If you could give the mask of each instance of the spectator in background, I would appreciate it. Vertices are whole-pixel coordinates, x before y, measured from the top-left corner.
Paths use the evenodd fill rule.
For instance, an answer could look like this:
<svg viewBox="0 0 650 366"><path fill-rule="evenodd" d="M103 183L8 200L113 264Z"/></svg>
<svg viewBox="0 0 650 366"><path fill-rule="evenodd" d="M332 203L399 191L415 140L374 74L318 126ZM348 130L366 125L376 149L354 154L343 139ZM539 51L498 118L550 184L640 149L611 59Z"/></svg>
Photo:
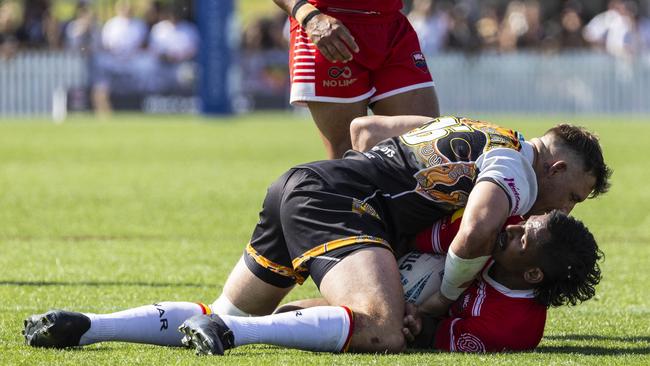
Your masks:
<svg viewBox="0 0 650 366"><path fill-rule="evenodd" d="M426 55L431 55L442 51L446 45L447 39L447 31L449 27L449 19L447 14L438 6L434 0L414 0L412 8L408 15L408 19L418 35L420 43L421 51Z"/></svg>
<svg viewBox="0 0 650 366"><path fill-rule="evenodd" d="M149 1L143 16L144 21L146 24L148 30L152 30L153 26L162 20L163 6L162 2L157 0Z"/></svg>
<svg viewBox="0 0 650 366"><path fill-rule="evenodd" d="M646 15L639 18L638 23L639 34L640 42L640 51L646 55L650 55L650 15Z"/></svg>
<svg viewBox="0 0 650 366"><path fill-rule="evenodd" d="M448 36L448 49L466 52L475 52L479 51L481 45L479 37L476 30L475 24L470 19L471 8L463 3L458 3L451 9Z"/></svg>
<svg viewBox="0 0 650 366"><path fill-rule="evenodd" d="M501 24L499 36L499 47L501 51L509 52L514 51L521 47L529 47L527 48L538 47L541 43L544 34L541 22L541 15L539 3L532 0L527 2L517 1L513 1L508 4L505 15Z"/></svg>
<svg viewBox="0 0 650 366"><path fill-rule="evenodd" d="M144 47L148 32L146 25L142 20L133 16L133 11L130 0L120 0L115 4L116 16L108 20L105 24L102 30L102 48L110 53L119 57L127 58L132 55L140 52Z"/></svg>
<svg viewBox="0 0 650 366"><path fill-rule="evenodd" d="M288 73L287 39L283 35L286 15L279 11L277 15L258 18L252 21L250 25L245 28L243 33L241 50L242 54L241 65L243 75L245 75L243 89L246 101L246 108L284 108L288 101L286 97L290 87Z"/></svg>
<svg viewBox="0 0 650 366"><path fill-rule="evenodd" d="M482 7L481 15L476 24L476 30L482 50L498 50L499 46L499 35L500 21L498 16L498 12L495 6L490 4L484 4Z"/></svg>
<svg viewBox="0 0 650 366"><path fill-rule="evenodd" d="M17 31L16 35L22 46L33 48L40 47L44 47L57 48L60 37L59 34L60 29L57 21L53 16L51 12L51 2L48 0L24 0L24 10L23 23Z"/></svg>
<svg viewBox="0 0 650 366"><path fill-rule="evenodd" d="M559 45L561 49L580 49L586 47L587 44L582 34L583 26L584 26L578 5L574 6L567 5L563 10L560 16L560 25L561 29L560 38L560 43Z"/></svg>
<svg viewBox="0 0 650 366"><path fill-rule="evenodd" d="M585 27L583 33L585 39L595 48L602 49L611 54L617 56L624 57L628 56L636 51L636 46L635 21L633 11L633 3L619 0L611 0L608 4L608 10L595 16Z"/></svg>
<svg viewBox="0 0 650 366"><path fill-rule="evenodd" d="M62 43L65 48L71 50L78 50L84 53L89 53L97 49L99 41L100 33L93 10L87 0L80 0L77 4L73 18L64 23L62 27Z"/></svg>
<svg viewBox="0 0 650 366"><path fill-rule="evenodd" d="M19 44L16 36L16 32L21 22L20 15L20 10L18 4L13 2L5 2L0 4L0 59L7 59L12 57L17 53Z"/></svg>
<svg viewBox="0 0 650 366"><path fill-rule="evenodd" d="M152 27L149 39L149 49L158 60L157 76L159 83L155 88L157 92L177 92L184 91L191 92L195 77L195 69L194 60L199 48L199 35L197 27L192 23L183 19L183 9L178 6L172 8L168 6L163 9L163 20Z"/></svg>
<svg viewBox="0 0 650 366"><path fill-rule="evenodd" d="M134 17L130 1L126 0L121 0L115 3L116 16L106 22L101 33L101 51L95 55L94 78L91 96L95 110L100 116L110 115L112 108L110 99L112 91L125 93L144 88L150 80L142 77L150 74L150 69L156 64L143 51L148 32L146 25L142 20Z"/></svg>

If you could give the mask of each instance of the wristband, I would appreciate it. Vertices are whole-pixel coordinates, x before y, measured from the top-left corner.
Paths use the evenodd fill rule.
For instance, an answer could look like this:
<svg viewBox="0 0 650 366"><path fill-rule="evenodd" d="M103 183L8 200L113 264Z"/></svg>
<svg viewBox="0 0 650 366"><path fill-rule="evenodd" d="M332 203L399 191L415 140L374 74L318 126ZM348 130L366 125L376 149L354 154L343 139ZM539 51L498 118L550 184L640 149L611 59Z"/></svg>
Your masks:
<svg viewBox="0 0 650 366"><path fill-rule="evenodd" d="M308 13L303 19L301 23L302 28L304 29L309 21L314 17L317 15L321 14L321 12L317 9L315 9Z"/></svg>
<svg viewBox="0 0 650 366"><path fill-rule="evenodd" d="M450 248L447 254L445 265L445 269L440 289L441 294L445 297L451 300L455 300L464 292L466 284L472 281L485 265L491 256L481 256L476 258L464 259L457 256Z"/></svg>
<svg viewBox="0 0 650 366"><path fill-rule="evenodd" d="M296 19L296 15L299 9L299 8L308 3L308 1L306 0L298 0L294 5L291 11L291 14L292 18Z"/></svg>

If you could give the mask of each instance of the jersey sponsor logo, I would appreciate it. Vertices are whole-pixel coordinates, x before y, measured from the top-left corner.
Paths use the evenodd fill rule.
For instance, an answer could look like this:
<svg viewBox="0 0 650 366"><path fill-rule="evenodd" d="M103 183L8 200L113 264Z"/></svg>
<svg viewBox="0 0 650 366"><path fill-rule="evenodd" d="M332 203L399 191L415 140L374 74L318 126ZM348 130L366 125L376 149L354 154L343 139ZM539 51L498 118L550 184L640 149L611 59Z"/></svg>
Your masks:
<svg viewBox="0 0 650 366"><path fill-rule="evenodd" d="M456 350L462 352L471 352L475 353L480 352L485 352L486 348L484 344L481 339L474 335L470 333L462 333L456 340Z"/></svg>
<svg viewBox="0 0 650 366"><path fill-rule="evenodd" d="M382 153L388 157L389 158L393 158L395 155L395 150L388 146L374 146L372 149L372 151L378 151Z"/></svg>
<svg viewBox="0 0 650 366"><path fill-rule="evenodd" d="M323 87L346 87L351 85L357 81L357 78L352 78L352 71L350 67L348 66L341 67L333 66L328 69L328 75L331 79L322 81Z"/></svg>
<svg viewBox="0 0 650 366"><path fill-rule="evenodd" d="M516 185L515 180L512 178L504 178L504 180L513 193L513 194L515 198L515 202L513 210L513 212L517 212L519 208L520 201L520 197L519 190Z"/></svg>
<svg viewBox="0 0 650 366"><path fill-rule="evenodd" d="M333 66L328 69L328 74L331 78L336 79L340 77L342 77L346 79L348 79L352 76L352 72L349 66L347 66L340 68L336 66Z"/></svg>
<svg viewBox="0 0 650 366"><path fill-rule="evenodd" d="M415 66L421 71L425 73L429 73L428 69L425 56L420 52L414 52L412 55L412 59Z"/></svg>

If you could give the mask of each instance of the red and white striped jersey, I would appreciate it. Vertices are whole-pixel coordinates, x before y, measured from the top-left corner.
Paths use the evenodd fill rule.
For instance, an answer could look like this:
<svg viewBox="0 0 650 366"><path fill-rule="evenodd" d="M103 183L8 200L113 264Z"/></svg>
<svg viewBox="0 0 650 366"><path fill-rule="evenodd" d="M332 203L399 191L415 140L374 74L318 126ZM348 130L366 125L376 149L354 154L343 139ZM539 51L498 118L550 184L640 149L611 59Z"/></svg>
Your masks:
<svg viewBox="0 0 650 366"><path fill-rule="evenodd" d="M526 350L535 348L542 338L545 324L547 308L534 300L534 290L510 290L497 282L489 276L489 271L494 262L490 260L479 277L450 308L449 315L440 322L436 331L433 348L455 352L498 352L512 350ZM428 253L446 254L452 241L460 226L463 210L459 210L453 215L439 221L430 228L423 231L416 236L417 250ZM505 225L514 224L523 221L522 216L509 217Z"/></svg>

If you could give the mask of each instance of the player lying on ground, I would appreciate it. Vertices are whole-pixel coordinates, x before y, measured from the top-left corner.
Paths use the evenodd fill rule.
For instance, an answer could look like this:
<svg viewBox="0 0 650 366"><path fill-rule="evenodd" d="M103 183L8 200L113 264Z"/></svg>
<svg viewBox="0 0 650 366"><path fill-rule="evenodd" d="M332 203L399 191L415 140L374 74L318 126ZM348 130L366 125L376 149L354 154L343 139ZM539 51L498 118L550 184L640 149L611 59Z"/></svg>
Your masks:
<svg viewBox="0 0 650 366"><path fill-rule="evenodd" d="M361 352L400 352L407 345L402 331L404 308L403 293L394 253L409 253L408 239L441 218L466 205L465 218L449 250L442 287L460 295L487 261L506 218L511 215L544 213L554 209L570 210L576 203L607 191L609 173L596 138L585 130L563 124L528 142L518 132L481 122L446 116L402 136L386 140L366 153L351 151L342 159L310 163L294 167L269 187L258 223L242 257L228 278L221 296L210 307L220 315L270 315L290 290L311 275L329 306L309 309L309 320L319 324L318 332L312 332L314 337L297 337L298 344L283 344L306 349L338 352L349 341L350 350ZM116 315L107 322L94 322L84 342L90 342L100 334L126 329L140 319L158 324L166 338L147 330L128 331L135 341L180 346L180 338L172 327L200 311L193 303L167 303ZM275 324L274 334L291 337L296 324ZM48 345L48 338L37 331L30 341L33 345ZM194 323L198 328L212 324L208 323ZM41 316L36 322L49 321Z"/></svg>
<svg viewBox="0 0 650 366"><path fill-rule="evenodd" d="M431 319L423 326L419 314L415 312L405 319L407 338L413 340L413 334L419 335L412 345L419 348L431 348L460 352L494 352L533 349L542 338L545 323L547 307L572 304L592 298L595 285L599 282L600 272L597 262L601 255L593 237L580 222L557 211L550 214L531 217L526 223L520 218L511 218L499 238L490 262L476 281L452 307L449 316L435 320ZM29 344L44 346L83 345L103 341L135 341L159 344L172 340L171 345L177 345L178 337L168 337L180 320L174 306L194 307L197 313L209 308L204 305L177 303L163 303L114 314L102 315L71 313L56 311L27 320L26 335ZM254 343L263 343L314 350L304 338L318 338L319 326L312 313L317 307L303 310L260 317L212 316L210 329L216 331L218 343L201 343L198 348L204 352L216 354L232 347ZM456 213L452 219L447 218L417 236L417 249L428 253L445 254L460 224L460 215ZM300 301L285 305L281 309L328 304L323 299ZM280 334L275 327L290 325L288 333ZM342 342L350 335L343 329L338 340ZM49 334L42 338L39 330L48 329ZM150 336L142 337L145 328L151 332ZM151 314L148 320L140 317L147 312ZM186 340L197 339L197 334L191 334Z"/></svg>
<svg viewBox="0 0 650 366"><path fill-rule="evenodd" d="M494 352L530 350L538 345L543 335L547 310L551 306L573 305L591 298L600 279L600 271L598 261L602 256L592 235L580 222L557 211L548 215L531 217L526 223L522 217L511 217L500 235L490 261L475 281L452 306L448 315L441 318L432 318L416 308L410 308L407 312L405 333L411 342L409 348L437 349L454 352ZM460 210L451 217L446 218L416 236L417 250L424 253L445 254L460 225L462 212ZM293 302L280 307L278 311L325 304L321 298Z"/></svg>

